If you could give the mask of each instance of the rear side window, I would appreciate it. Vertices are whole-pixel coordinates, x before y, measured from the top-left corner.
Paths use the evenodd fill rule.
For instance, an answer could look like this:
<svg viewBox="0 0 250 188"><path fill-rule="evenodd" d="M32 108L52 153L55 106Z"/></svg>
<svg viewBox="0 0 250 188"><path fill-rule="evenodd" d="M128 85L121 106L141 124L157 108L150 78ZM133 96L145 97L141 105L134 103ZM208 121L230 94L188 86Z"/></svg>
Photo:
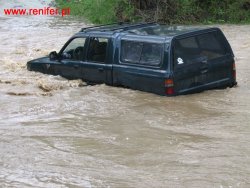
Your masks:
<svg viewBox="0 0 250 188"><path fill-rule="evenodd" d="M92 37L91 36L89 45L88 50L87 60L92 62L103 63L105 62L107 54L107 50L108 40L107 38L102 38Z"/></svg>
<svg viewBox="0 0 250 188"><path fill-rule="evenodd" d="M130 41L126 41L124 39L121 43L121 61L124 63L138 64L145 65L154 66L158 66L161 64L163 51L163 44L155 43L144 42Z"/></svg>
<svg viewBox="0 0 250 188"><path fill-rule="evenodd" d="M226 48L223 42L223 40L220 36L218 32L211 32L204 34L195 36L183 39L177 40L175 41L174 46L174 58L177 65L188 64L211 60L224 56L227 52Z"/></svg>

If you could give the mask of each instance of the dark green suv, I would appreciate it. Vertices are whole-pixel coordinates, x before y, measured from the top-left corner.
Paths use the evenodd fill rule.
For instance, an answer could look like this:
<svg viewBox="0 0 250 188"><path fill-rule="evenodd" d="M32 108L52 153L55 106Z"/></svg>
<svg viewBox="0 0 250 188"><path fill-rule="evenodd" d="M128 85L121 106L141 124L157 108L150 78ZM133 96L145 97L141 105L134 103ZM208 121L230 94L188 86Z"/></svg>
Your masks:
<svg viewBox="0 0 250 188"><path fill-rule="evenodd" d="M162 25L155 23L139 23L133 24L123 23L113 24L84 28L68 40L59 53L51 52L49 56L33 60L27 63L28 70L37 71L48 74L56 75L60 75L69 79L82 79L88 83L103 83L114 86L121 86L162 95L175 95L191 93L209 89L231 87L236 85L236 74L234 56L231 48L222 31L218 28L205 28L181 26L172 26Z"/></svg>

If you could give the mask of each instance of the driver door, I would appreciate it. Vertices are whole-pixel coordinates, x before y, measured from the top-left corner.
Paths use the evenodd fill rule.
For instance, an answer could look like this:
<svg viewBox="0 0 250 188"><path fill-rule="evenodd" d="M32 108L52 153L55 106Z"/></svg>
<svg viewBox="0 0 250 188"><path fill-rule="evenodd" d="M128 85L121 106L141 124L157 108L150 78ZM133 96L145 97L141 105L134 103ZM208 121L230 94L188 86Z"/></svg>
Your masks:
<svg viewBox="0 0 250 188"><path fill-rule="evenodd" d="M62 58L59 64L56 65L55 70L56 74L60 75L68 79L79 79L83 78L82 73L82 65L85 53L85 44L86 38L82 38L78 37L73 39L66 45L61 53L61 56Z"/></svg>

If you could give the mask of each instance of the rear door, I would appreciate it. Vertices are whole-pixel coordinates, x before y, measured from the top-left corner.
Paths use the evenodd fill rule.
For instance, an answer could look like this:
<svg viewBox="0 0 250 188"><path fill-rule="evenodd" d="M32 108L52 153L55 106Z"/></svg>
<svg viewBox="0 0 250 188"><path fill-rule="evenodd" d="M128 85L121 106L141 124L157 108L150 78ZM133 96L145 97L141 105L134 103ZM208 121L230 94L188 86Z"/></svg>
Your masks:
<svg viewBox="0 0 250 188"><path fill-rule="evenodd" d="M214 30L206 33L193 35L187 38L180 38L175 39L174 44L174 67L175 89L180 92L196 91L218 87L229 85L231 81L232 75L232 70L234 59L231 48L225 39L223 34L218 30Z"/></svg>
<svg viewBox="0 0 250 188"><path fill-rule="evenodd" d="M112 50L111 39L108 37L90 36L88 42L87 57L83 64L82 68L84 80L91 83L101 83L112 84L112 79L111 75L112 71Z"/></svg>
<svg viewBox="0 0 250 188"><path fill-rule="evenodd" d="M188 92L192 90L199 90L202 85L203 85L207 75L208 67L207 60L204 56L200 56L200 52L199 45L195 36L190 36L192 37L184 38L179 38L174 40L173 43L173 59L174 79L175 91L180 93L184 93Z"/></svg>
<svg viewBox="0 0 250 188"><path fill-rule="evenodd" d="M224 36L220 30L216 30L216 31L211 32L197 36L197 39L199 46L201 52L200 53L203 58L206 59L208 67L206 80L204 82L209 88L225 86L230 84L232 79L232 70L234 62L234 57L231 49L227 41L226 41Z"/></svg>

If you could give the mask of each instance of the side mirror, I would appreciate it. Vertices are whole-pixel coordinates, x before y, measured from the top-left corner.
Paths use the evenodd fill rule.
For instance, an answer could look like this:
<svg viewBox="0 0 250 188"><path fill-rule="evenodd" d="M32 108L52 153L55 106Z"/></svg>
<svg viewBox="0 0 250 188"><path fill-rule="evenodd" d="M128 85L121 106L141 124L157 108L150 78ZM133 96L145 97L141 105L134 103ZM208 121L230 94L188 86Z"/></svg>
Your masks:
<svg viewBox="0 0 250 188"><path fill-rule="evenodd" d="M58 59L58 53L55 51L51 51L53 52L50 52L49 56L50 60L54 60Z"/></svg>

